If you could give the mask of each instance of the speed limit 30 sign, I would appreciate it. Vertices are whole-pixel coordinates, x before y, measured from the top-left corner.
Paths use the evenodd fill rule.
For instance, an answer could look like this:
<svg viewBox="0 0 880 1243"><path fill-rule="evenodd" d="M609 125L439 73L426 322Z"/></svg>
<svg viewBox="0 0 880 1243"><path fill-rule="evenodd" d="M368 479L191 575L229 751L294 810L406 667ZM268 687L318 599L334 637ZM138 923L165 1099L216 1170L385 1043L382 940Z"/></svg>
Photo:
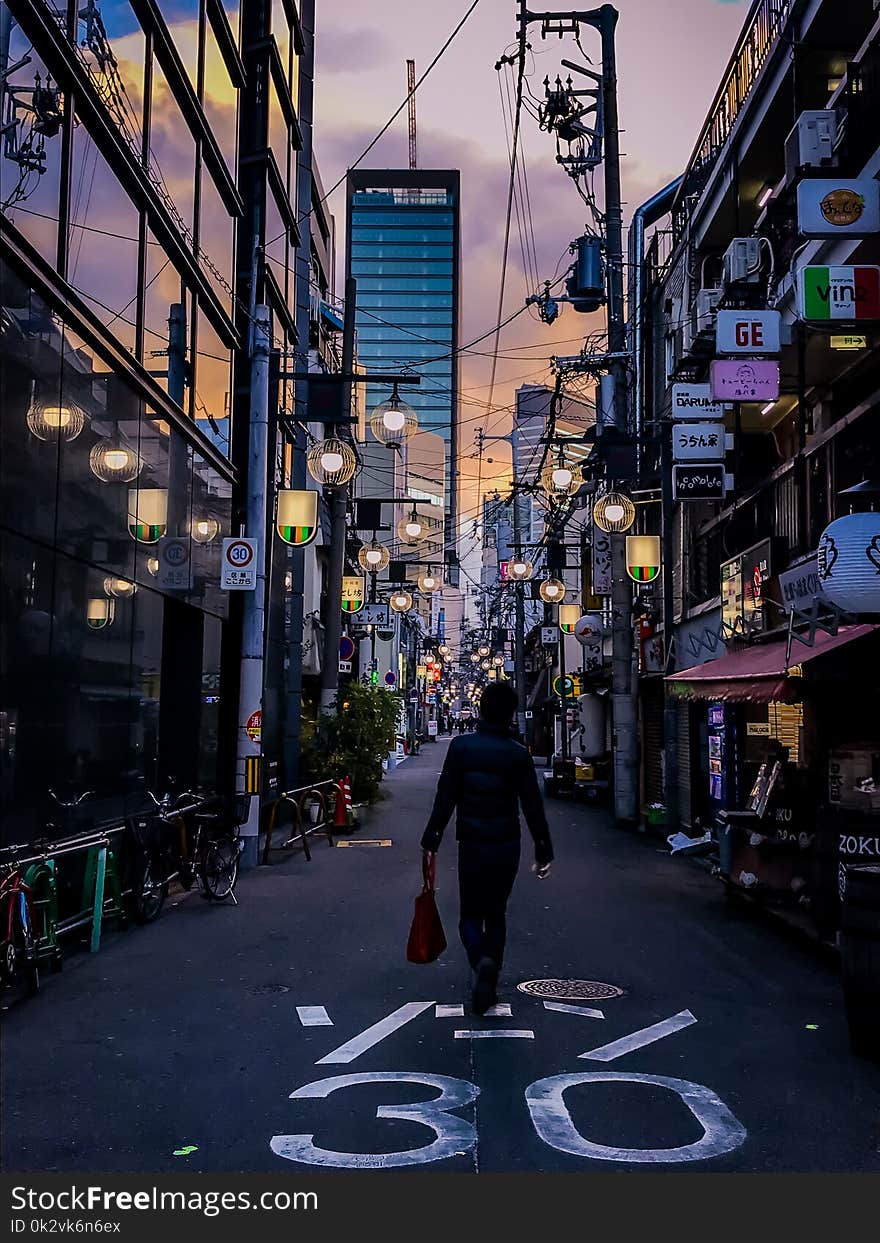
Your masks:
<svg viewBox="0 0 880 1243"><path fill-rule="evenodd" d="M257 581L257 562L258 540L254 538L239 537L224 539L222 547L221 574L220 587L224 590L239 590L252 591L256 589Z"/></svg>

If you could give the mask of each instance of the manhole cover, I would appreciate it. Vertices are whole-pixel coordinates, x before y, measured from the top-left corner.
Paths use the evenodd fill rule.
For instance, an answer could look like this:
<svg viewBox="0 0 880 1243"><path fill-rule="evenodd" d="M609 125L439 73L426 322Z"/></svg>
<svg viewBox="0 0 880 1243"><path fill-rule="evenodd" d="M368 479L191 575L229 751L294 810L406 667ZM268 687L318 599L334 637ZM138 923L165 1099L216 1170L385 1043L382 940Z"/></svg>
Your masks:
<svg viewBox="0 0 880 1243"><path fill-rule="evenodd" d="M252 995L258 996L263 995L285 994L291 991L289 986L278 984L265 984L251 987L248 991Z"/></svg>
<svg viewBox="0 0 880 1243"><path fill-rule="evenodd" d="M608 999L623 996L624 990L611 984L595 981L568 979L540 979L520 983L517 987L519 991L529 995L547 999L560 1000L593 1000Z"/></svg>

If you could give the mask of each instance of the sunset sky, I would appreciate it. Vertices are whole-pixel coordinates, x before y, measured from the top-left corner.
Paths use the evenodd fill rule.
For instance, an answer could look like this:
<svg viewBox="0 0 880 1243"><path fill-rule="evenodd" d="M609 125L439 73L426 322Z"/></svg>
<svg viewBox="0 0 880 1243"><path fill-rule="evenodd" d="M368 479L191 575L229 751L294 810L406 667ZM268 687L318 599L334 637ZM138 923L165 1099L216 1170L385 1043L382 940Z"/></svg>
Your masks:
<svg viewBox="0 0 880 1243"><path fill-rule="evenodd" d="M461 168L463 208L463 345L496 323L509 163L495 63L516 37L516 0L484 0L418 92L419 165ZM749 6L744 0L619 0L618 61L626 214L683 169ZM315 148L325 185L332 185L356 158L406 95L405 59L413 56L420 73L435 55L468 6L466 0L378 0L366 7L361 0L319 1L316 40ZM522 128L538 260L542 277L552 277L569 241L584 229L584 209L574 187L555 161L555 142L528 116ZM509 406L517 384L546 380L548 353L576 353L591 319L566 309L551 329L523 314L503 332L493 407ZM462 357L461 445L464 453L472 452L474 432L483 422L492 360L483 353ZM571 39L541 41L537 25L532 32L536 56L531 88L540 97L544 75L556 76L560 58L580 59ZM405 167L408 161L405 112L364 161L364 167ZM516 228L511 238L505 314L520 306L527 290ZM483 463L482 478L509 471L509 447L486 449L494 464ZM476 463L473 458L462 461L465 506L473 506ZM331 196L343 255L344 189ZM509 431L510 418L498 409L489 418L489 432ZM586 32L582 47L599 64L598 34ZM492 339L476 347L488 352Z"/></svg>

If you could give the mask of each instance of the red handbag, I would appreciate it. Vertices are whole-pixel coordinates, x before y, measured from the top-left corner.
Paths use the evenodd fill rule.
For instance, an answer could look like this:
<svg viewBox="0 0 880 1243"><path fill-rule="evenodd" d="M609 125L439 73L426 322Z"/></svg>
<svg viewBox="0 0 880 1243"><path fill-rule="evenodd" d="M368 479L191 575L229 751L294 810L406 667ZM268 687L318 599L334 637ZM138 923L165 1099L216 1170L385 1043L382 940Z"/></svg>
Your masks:
<svg viewBox="0 0 880 1243"><path fill-rule="evenodd" d="M423 855L422 865L423 877L423 890L415 899L414 914L407 945L407 961L423 964L435 961L447 947L447 943L435 896L435 858L431 856L430 861Z"/></svg>

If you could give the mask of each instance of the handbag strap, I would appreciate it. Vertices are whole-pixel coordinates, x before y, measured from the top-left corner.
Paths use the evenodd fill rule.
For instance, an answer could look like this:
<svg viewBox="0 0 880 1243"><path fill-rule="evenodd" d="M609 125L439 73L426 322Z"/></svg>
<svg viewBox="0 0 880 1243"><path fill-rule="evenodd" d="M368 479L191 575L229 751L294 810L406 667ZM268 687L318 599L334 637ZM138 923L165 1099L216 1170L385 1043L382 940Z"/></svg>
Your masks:
<svg viewBox="0 0 880 1243"><path fill-rule="evenodd" d="M435 888L435 882L436 862L434 855L429 856L423 852L422 861L423 883L423 892L433 892Z"/></svg>

